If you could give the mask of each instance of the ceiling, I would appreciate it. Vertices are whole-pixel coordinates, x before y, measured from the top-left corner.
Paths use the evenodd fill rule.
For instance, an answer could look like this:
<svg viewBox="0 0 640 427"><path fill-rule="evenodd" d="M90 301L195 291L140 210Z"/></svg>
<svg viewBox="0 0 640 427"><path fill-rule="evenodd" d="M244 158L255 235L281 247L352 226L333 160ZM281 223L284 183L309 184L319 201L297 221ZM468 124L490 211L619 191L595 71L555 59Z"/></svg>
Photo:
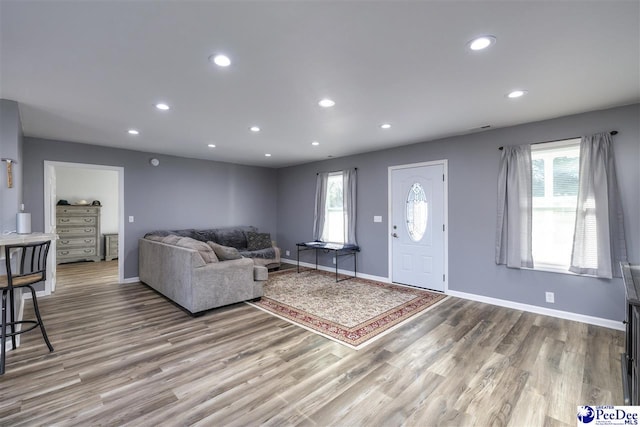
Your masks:
<svg viewBox="0 0 640 427"><path fill-rule="evenodd" d="M640 102L640 1L304 1L228 1L0 1L0 97L19 102L24 135L123 148L155 153L270 167L280 167L473 132L486 125L495 128ZM497 43L482 52L472 52L466 44L479 35L494 35ZM226 53L233 63L227 68L218 67L207 60L214 53ZM528 94L515 100L504 96L514 89L526 89ZM333 108L321 108L317 102L326 96L337 103ZM162 101L170 105L170 111L158 111L153 105ZM258 133L248 131L253 124L262 128ZM140 135L128 135L130 128L139 129ZM391 123L390 129L380 129L381 123Z"/></svg>

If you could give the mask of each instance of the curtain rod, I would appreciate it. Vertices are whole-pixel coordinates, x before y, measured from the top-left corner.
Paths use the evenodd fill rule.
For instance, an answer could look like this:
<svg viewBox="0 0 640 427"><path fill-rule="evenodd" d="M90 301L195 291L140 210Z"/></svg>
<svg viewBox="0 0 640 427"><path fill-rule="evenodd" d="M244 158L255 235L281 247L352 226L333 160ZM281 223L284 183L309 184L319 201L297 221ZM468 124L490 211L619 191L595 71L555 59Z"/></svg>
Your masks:
<svg viewBox="0 0 640 427"><path fill-rule="evenodd" d="M572 137L568 138L564 138L555 140L548 141L544 141L532 143L529 145L534 145L538 144L556 142L571 139L575 139L580 138L582 137ZM618 134L618 131L614 130L612 131L610 131L610 135L614 135ZM502 146L498 148L499 150L503 150L504 146L503 148Z"/></svg>
<svg viewBox="0 0 640 427"><path fill-rule="evenodd" d="M332 173L341 172L344 170L338 170L334 171L330 171L325 173L330 173L330 174ZM356 168L354 168L352 169L358 170L357 166ZM319 175L319 171L318 173L315 175Z"/></svg>

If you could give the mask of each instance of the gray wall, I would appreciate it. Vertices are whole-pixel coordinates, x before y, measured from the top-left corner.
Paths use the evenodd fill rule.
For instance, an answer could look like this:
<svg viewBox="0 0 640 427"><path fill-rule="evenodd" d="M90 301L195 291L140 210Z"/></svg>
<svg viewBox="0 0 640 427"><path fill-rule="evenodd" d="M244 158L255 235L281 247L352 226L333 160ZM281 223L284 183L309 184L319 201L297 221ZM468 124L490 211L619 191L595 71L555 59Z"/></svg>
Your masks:
<svg viewBox="0 0 640 427"><path fill-rule="evenodd" d="M138 239L148 231L160 229L198 228L239 225L255 225L262 231L275 235L276 229L276 192L277 172L271 169L153 154L91 145L24 137L24 201L26 210L32 212L32 227L34 231L44 231L44 160L124 167L124 209L125 213L124 276L130 278L138 276ZM161 162L157 168L149 164L150 157L157 157ZM128 223L128 216L135 216L135 223Z"/></svg>
<svg viewBox="0 0 640 427"><path fill-rule="evenodd" d="M358 213L357 238L362 250L358 259L359 272L388 278L388 201L387 176L389 166L444 159L448 159L449 233L449 289L479 295L614 320L623 320L624 292L621 279L605 280L554 273L510 269L494 264L494 250L496 214L496 191L499 154L498 147L566 138L618 129L619 134L614 137L615 156L625 218L629 260L640 264L640 104L594 112L468 135L449 138L370 153L280 169L278 173L278 241L283 251L291 250L291 258L295 258L295 242L310 240L312 234L316 172L337 170L349 167L358 167ZM544 291L554 292L556 304L547 304L544 297ZM383 215L383 223L373 223L373 215ZM326 266L331 260L325 259Z"/></svg>
<svg viewBox="0 0 640 427"><path fill-rule="evenodd" d="M22 129L18 106L18 102L2 99L0 99L0 158L9 158L17 162L13 166L13 188L7 188L7 171L5 162L0 163L0 233L7 231L16 231L16 214L19 212L22 201L22 181L23 173L22 148L23 140Z"/></svg>

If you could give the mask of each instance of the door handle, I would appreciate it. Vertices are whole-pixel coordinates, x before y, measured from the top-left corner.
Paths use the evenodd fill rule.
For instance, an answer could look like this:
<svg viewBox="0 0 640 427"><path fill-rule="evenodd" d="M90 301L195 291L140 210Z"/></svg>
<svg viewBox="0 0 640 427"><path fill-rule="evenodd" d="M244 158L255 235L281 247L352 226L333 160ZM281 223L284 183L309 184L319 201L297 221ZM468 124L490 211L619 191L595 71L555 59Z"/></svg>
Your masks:
<svg viewBox="0 0 640 427"><path fill-rule="evenodd" d="M397 232L396 234L395 232L391 234L393 236L391 237L398 238Z"/></svg>

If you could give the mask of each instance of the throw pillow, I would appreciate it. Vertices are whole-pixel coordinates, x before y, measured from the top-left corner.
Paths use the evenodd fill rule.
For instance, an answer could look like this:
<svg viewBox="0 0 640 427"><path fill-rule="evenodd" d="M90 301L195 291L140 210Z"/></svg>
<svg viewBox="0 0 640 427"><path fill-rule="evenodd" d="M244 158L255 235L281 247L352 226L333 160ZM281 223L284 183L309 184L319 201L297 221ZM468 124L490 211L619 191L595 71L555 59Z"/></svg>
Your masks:
<svg viewBox="0 0 640 427"><path fill-rule="evenodd" d="M213 249L219 260L223 261L228 260L241 259L242 257L236 248L219 245L219 244L210 241L206 243Z"/></svg>
<svg viewBox="0 0 640 427"><path fill-rule="evenodd" d="M206 243L187 237L180 237L178 241L174 244L177 246L197 250L202 257L205 263L214 263L219 261L214 251Z"/></svg>
<svg viewBox="0 0 640 427"><path fill-rule="evenodd" d="M271 238L269 233L245 232L246 237L247 241L247 250L252 251L270 248L272 245Z"/></svg>

